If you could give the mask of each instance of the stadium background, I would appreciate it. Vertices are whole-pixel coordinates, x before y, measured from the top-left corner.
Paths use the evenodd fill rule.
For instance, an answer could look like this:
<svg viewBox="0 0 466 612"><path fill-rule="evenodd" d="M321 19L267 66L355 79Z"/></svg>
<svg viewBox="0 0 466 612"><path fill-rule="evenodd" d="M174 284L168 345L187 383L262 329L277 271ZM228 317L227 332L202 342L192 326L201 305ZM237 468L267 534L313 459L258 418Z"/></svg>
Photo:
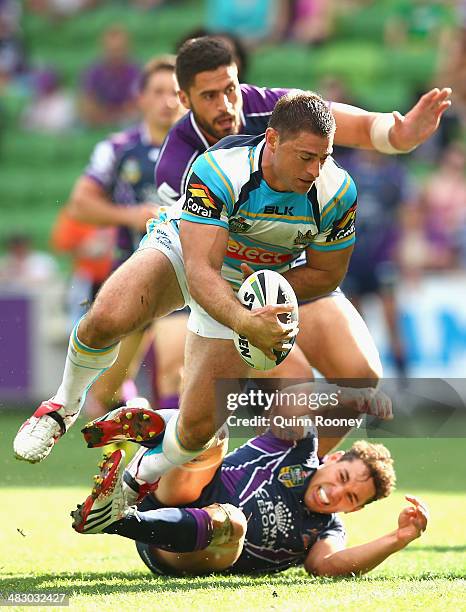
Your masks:
<svg viewBox="0 0 466 612"><path fill-rule="evenodd" d="M55 1L0 2L0 16L4 10L16 11L14 35L0 35L0 254L5 254L7 237L19 233L30 236L34 250L49 251L50 232L61 207L67 202L72 185L86 164L94 144L111 130L111 125L94 130L78 120L66 131L57 133L27 128L24 111L35 100L34 74L48 69L57 73L65 90L77 97L81 72L100 55L99 36L113 23L123 24L131 37L131 54L140 64L158 52L174 52L177 44L188 32L222 23L221 3L197 0L56 2ZM93 548L68 533L67 509L87 488L97 453L83 451L77 427L44 465L22 465L12 460L11 439L22 418L21 407L29 412L34 401L51 393L60 377L67 335L64 295L70 267L68 258L54 254L59 269L50 281L31 288L19 280L0 276L0 432L2 523L8 526L0 541L0 572L5 572L4 588L65 588L85 606L100 588L110 605L127 605L129 600L120 600L113 581L120 568L119 555L107 541ZM325 94L339 85L349 100L372 111L408 110L419 94L434 85L450 85L444 60L463 36L463 2L409 2L401 0L333 0L329 28L314 40L302 42L290 27L266 31L262 40L249 40L249 61L245 81L260 85L310 88ZM334 604L358 605L361 610L369 598L382 602L388 589L401 608L414 601L434 609L435 594L448 592L453 606L464 576L464 526L454 527L464 503L465 462L463 440L393 440L391 446L399 465L399 492L386 506L379 525L391 525L404 491L425 494L434 510L432 532L392 571L380 570L377 576L389 582L364 585L364 601L343 585ZM459 221L451 246L453 257L437 267L427 258L419 263L413 279L401 265L397 293L399 314L408 355L408 376L463 377L466 364L466 246L466 197L455 203ZM440 167L448 144L454 140L464 144L463 101L460 90L441 133L403 161L416 195ZM387 375L395 374L386 331L377 297L365 302L366 318L381 351ZM225 589L225 610L230 604L227 585L200 582L194 603L188 587L182 586L177 603L197 609L212 586ZM151 588L164 593L164 584L144 582L145 572L125 541L118 550L128 556L131 574L139 577L139 591L146 594ZM88 570L88 587L73 591L72 581L53 582L52 576L66 574L68 541L72 551L73 578ZM13 36L24 58L23 67L8 75L1 58ZM252 610L266 586L255 582L246 596ZM38 572L36 551L50 543L54 552L43 557L44 575ZM354 520L354 541L364 540L367 530L363 520ZM289 582L269 582L275 590L303 579L300 573L288 573ZM403 601L405 581L413 571L421 576ZM288 600L283 592L289 610L305 596L297 590ZM423 215L420 196L407 204ZM273 12L274 2L255 3ZM376 533L379 519L374 517L369 531ZM99 574L99 562L106 563L106 573ZM50 518L56 527L46 536ZM45 532L40 534L36 523L46 524ZM410 223L404 227L409 242ZM126 585L134 597L137 589ZM29 509L37 503L33 517ZM123 585L128 576L120 574Z"/></svg>

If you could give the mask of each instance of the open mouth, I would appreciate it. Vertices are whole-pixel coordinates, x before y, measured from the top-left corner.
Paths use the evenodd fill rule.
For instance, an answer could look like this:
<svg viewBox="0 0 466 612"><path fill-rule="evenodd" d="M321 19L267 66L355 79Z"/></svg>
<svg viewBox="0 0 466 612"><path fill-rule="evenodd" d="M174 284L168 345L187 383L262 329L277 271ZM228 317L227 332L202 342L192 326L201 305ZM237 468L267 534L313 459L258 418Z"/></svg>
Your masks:
<svg viewBox="0 0 466 612"><path fill-rule="evenodd" d="M216 122L218 126L222 129L229 129L233 127L234 123L234 118L232 117L222 117L224 118L217 119Z"/></svg>
<svg viewBox="0 0 466 612"><path fill-rule="evenodd" d="M323 487L321 485L317 490L316 494L317 494L318 499L321 503L325 505L329 505L330 501Z"/></svg>

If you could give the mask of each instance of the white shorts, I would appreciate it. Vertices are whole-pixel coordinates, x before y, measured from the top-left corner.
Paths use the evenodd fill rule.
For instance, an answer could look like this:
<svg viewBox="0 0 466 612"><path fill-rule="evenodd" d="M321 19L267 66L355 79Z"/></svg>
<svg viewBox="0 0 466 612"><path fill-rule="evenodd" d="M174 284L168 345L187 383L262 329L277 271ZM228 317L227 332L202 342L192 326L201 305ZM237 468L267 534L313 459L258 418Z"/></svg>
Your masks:
<svg viewBox="0 0 466 612"><path fill-rule="evenodd" d="M150 248L155 249L163 253L170 261L174 269L185 303L191 310L188 321L188 329L194 333L202 337L232 340L233 336L232 330L218 322L212 317L196 302L192 299L188 288L185 271L180 240L177 232L170 221L156 223L151 230L141 241L138 250L144 250Z"/></svg>

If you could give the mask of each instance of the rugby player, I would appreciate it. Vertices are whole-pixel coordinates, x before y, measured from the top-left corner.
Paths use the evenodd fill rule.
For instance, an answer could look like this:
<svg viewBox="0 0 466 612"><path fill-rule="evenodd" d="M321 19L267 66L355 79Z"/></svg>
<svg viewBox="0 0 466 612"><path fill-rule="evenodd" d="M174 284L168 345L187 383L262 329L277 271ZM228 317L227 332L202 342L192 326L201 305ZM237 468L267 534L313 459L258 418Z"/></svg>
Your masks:
<svg viewBox="0 0 466 612"><path fill-rule="evenodd" d="M121 451L116 451L102 461L101 470L91 494L72 514L74 529L79 532L116 534L135 540L138 552L146 565L156 574L171 575L223 572L257 573L279 571L302 564L309 574L331 576L358 575L373 569L390 555L404 548L424 531L427 525L427 510L417 498L405 497L413 506L404 508L398 518L398 527L373 541L345 549L345 530L337 513L358 511L371 502L389 495L394 485L395 475L389 451L382 445L358 441L347 452L339 451L325 456L323 463L318 462L316 431L310 428L300 440L294 441L279 439L270 431L251 440L225 457L227 446L225 430L217 438L217 444L190 463L170 471L162 477L157 490L147 495L138 506L128 507L122 485L123 464Z"/></svg>
<svg viewBox="0 0 466 612"><path fill-rule="evenodd" d="M226 250L229 238L240 237L243 227L239 205L258 217L248 237L251 248L262 249L265 241L272 255L266 267L286 274L301 299L308 299L333 290L344 276L354 240L355 186L349 175L330 158L335 127L335 121L325 102L314 93L287 95L278 102L265 136L251 137L233 136L196 160L189 180L185 199L170 209L166 219L156 223L135 254L119 267L103 286L90 310L72 331L62 384L52 400L44 402L19 431L14 443L16 456L32 462L43 460L60 437L76 419L88 388L105 369L111 366L117 357L120 338L143 327L153 320L187 304L191 307L179 428L171 420L164 437L164 453L159 455L160 474L174 465L183 464L201 452L218 428L214 416L215 380L224 377L243 378L248 373L231 340L233 329L248 337L253 344L274 358L272 347L281 347L297 331L284 328L277 318L277 314L290 311L289 305L269 306L250 312L239 303L233 291L242 281L241 258L228 257ZM274 213L280 207L295 210L296 219ZM308 263L291 269L292 264L306 250ZM343 228L345 238L338 237Z"/></svg>
<svg viewBox="0 0 466 612"><path fill-rule="evenodd" d="M289 90L264 88L238 83L237 70L232 53L225 42L212 37L200 37L186 42L178 51L176 69L181 101L189 111L169 132L157 162L155 179L160 200L170 206L186 189L188 172L194 160L223 137L239 133L255 135L264 133L275 103ZM297 343L304 353L305 358L295 349L281 366L281 376L290 378L304 376L309 378L309 363L328 379L357 383L357 379L376 382L382 376L382 368L378 352L367 327L358 312L338 289L300 306L300 333ZM335 143L344 146L372 148L387 154L408 152L425 140L436 130L442 115L449 106L450 89L431 90L403 117L398 113L371 113L342 104L331 103L331 109L336 121ZM248 248L247 234L242 233L227 243L227 256L240 258L255 269L264 266L272 255L265 245L262 249ZM286 214L286 206L276 206L275 215ZM242 219L246 225L251 220L243 214ZM341 228L342 237L347 229Z"/></svg>
<svg viewBox="0 0 466 612"><path fill-rule="evenodd" d="M87 389L101 372L112 364L118 353L118 342L121 337L143 326L156 317L188 304L191 308L180 416L167 422L161 452L144 458L151 462L151 473L157 473L157 478L174 466L186 463L206 449L218 427L214 413L216 380L225 377L242 378L247 371L231 341L233 328L274 359L272 348L280 348L297 331L282 326L276 316L291 309L287 306L269 306L250 312L239 303L233 291L241 284L243 260L227 253L228 240L240 238L247 229L248 248L262 250L265 242L272 256L265 267L278 271L288 278L300 299L310 299L334 290L344 276L354 240L355 186L350 176L331 159L335 121L325 102L315 93L294 93L281 97L274 110L264 137L231 136L195 160L187 185L186 196L157 223L142 242L139 250L116 271L105 284L89 312L73 330L62 384L52 400L43 403L17 434L14 445L17 457L33 462L44 459L57 441L76 419ZM293 267L294 262L306 251L306 263ZM275 214L285 207L294 214ZM134 494L146 483L135 482ZM253 222L241 219L244 209ZM161 418L159 432L165 426ZM125 299L120 298L124 287Z"/></svg>
<svg viewBox="0 0 466 612"><path fill-rule="evenodd" d="M161 149L161 145L170 128L184 113L178 98L174 56L167 55L153 58L145 65L140 79L138 104L142 117L141 122L136 126L110 136L96 145L84 174L77 180L70 199L70 213L79 220L91 224L118 227L117 248L114 259L114 269L131 256L145 232L146 222L157 213L156 192L153 182L155 165ZM97 402L97 410L102 414L129 397L122 398L117 395L125 378L136 373L128 370L134 358L138 366L152 334L137 330L122 342L118 359L111 369L101 376L92 389L92 396ZM170 319L159 322L160 328L156 338L167 334L171 336L171 344L157 352L158 388L161 398L161 407L168 407L167 400L178 406L178 400L173 397L179 386L179 371L181 367L187 317L183 313L180 318L184 320L184 325Z"/></svg>

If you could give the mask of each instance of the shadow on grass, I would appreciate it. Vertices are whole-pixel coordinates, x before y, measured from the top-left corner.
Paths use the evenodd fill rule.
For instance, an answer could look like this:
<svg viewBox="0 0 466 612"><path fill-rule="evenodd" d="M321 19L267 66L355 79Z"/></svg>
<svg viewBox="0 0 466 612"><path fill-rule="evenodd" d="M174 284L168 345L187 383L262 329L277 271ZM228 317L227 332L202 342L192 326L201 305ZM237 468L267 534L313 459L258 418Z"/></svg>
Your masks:
<svg viewBox="0 0 466 612"><path fill-rule="evenodd" d="M448 552L459 553L466 552L466 545L456 546L429 545L431 546L420 546L408 547L402 552L415 553L420 551L429 552L436 552L443 553Z"/></svg>
<svg viewBox="0 0 466 612"><path fill-rule="evenodd" d="M193 592L203 589L233 589L263 586L272 587L297 586L297 584L326 584L336 582L356 581L375 582L409 581L456 580L465 576L448 572L425 572L419 575L390 577L371 576L339 578L311 577L298 570L282 574L270 574L254 576L236 574L230 575L210 575L203 577L170 577L120 572L105 572L46 574L30 577L12 576L3 578L1 586L3 593L14 592L58 592L73 597L85 595L152 592L163 591Z"/></svg>

